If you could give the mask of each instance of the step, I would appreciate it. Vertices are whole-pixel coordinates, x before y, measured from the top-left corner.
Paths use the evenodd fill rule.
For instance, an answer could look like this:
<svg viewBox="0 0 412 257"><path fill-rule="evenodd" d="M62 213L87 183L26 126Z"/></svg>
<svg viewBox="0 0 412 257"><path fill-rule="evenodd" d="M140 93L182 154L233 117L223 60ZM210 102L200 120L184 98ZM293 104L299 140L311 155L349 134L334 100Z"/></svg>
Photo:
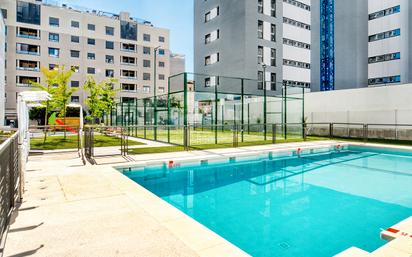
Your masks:
<svg viewBox="0 0 412 257"><path fill-rule="evenodd" d="M400 237L404 237L408 238L412 240L412 216L388 228L380 233L382 239L389 241L393 240Z"/></svg>
<svg viewBox="0 0 412 257"><path fill-rule="evenodd" d="M373 256L369 253L365 251L355 247L352 247L334 256L335 257L370 257Z"/></svg>

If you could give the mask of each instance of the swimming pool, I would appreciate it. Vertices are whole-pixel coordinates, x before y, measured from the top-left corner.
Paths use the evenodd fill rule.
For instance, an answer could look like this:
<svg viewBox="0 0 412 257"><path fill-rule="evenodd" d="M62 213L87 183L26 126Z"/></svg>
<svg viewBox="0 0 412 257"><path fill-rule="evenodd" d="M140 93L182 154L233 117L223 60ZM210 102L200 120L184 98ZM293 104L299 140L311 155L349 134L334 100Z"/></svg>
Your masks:
<svg viewBox="0 0 412 257"><path fill-rule="evenodd" d="M172 166L165 164L122 169L123 173L131 179L253 256L300 257L315 257L332 256L350 247L355 246L368 251L372 251L386 243L379 238L380 229L388 227L412 215L412 152L354 146L350 146L342 150L324 149L304 151L299 155L294 152L275 153L235 158L188 163Z"/></svg>

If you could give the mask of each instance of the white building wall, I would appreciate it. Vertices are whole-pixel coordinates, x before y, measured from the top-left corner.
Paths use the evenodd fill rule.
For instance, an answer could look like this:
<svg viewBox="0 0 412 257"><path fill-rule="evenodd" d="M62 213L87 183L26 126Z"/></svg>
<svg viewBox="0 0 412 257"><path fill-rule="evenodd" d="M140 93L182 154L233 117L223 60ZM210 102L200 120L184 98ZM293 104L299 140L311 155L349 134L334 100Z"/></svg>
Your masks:
<svg viewBox="0 0 412 257"><path fill-rule="evenodd" d="M5 91L5 42L6 38L5 32L6 30L3 18L0 12L0 126L3 126L5 121L5 106L6 102Z"/></svg>

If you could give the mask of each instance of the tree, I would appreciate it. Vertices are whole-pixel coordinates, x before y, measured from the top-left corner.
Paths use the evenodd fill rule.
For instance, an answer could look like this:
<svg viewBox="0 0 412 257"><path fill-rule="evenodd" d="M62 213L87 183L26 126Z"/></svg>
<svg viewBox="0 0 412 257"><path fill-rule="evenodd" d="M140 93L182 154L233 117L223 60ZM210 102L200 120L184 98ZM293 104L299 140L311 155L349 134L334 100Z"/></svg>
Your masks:
<svg viewBox="0 0 412 257"><path fill-rule="evenodd" d="M89 115L87 115L87 119L91 120L92 124L94 124L96 120L100 120L104 112L111 110L114 104L114 98L118 90L115 90L113 84L117 81L114 79L108 79L104 80L97 84L93 77L89 76L84 86L84 90L89 93L89 95L85 102L86 106L88 107Z"/></svg>

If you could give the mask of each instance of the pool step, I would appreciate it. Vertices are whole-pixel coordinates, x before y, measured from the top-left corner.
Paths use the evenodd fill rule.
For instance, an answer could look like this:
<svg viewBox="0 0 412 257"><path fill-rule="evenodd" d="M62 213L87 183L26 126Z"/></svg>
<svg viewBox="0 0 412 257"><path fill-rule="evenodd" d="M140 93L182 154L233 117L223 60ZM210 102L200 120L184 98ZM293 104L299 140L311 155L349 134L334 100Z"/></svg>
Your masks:
<svg viewBox="0 0 412 257"><path fill-rule="evenodd" d="M380 233L382 239L389 241L402 237L404 238L408 238L412 241L412 216L396 224L385 230Z"/></svg>
<svg viewBox="0 0 412 257"><path fill-rule="evenodd" d="M374 255L370 255L372 254L365 251L355 247L352 247L334 256L335 257L369 257Z"/></svg>
<svg viewBox="0 0 412 257"><path fill-rule="evenodd" d="M376 257L411 257L412 255L412 238L403 237L399 237L391 241L373 252L371 256Z"/></svg>

